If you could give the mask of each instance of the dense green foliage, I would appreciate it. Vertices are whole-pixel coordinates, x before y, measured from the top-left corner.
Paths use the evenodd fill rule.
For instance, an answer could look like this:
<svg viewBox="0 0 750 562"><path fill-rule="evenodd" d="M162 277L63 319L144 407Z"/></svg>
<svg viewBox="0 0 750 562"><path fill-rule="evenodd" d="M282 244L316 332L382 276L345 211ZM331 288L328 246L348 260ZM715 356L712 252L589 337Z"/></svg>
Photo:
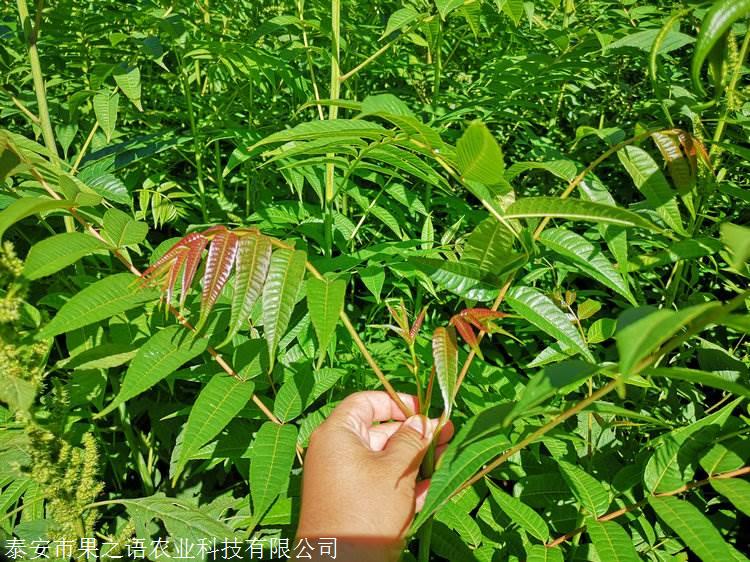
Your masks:
<svg viewBox="0 0 750 562"><path fill-rule="evenodd" d="M386 388L417 394L424 413L452 418L458 433L435 469L425 508L416 519L404 559L435 560L747 560L750 442L748 333L750 110L747 61L749 1L688 2L467 0L287 1L248 0L37 2L19 0L0 6L0 540L94 537L117 544L169 535L188 539L294 537L303 455L310 433L342 398L356 390Z"/></svg>

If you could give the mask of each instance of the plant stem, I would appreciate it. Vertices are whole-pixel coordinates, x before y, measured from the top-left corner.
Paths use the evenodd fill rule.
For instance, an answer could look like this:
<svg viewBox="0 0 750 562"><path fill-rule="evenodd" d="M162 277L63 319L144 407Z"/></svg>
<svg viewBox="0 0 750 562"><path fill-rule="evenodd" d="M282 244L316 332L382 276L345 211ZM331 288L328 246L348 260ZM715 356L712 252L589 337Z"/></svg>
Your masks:
<svg viewBox="0 0 750 562"><path fill-rule="evenodd" d="M310 50L310 46L308 38L303 15L304 13L304 0L297 0L296 4L302 32L303 42L306 52L306 58L310 73L311 82L316 102L320 102L320 96L316 78L315 75L313 62ZM324 120L324 115L321 103L317 103L316 106L320 120Z"/></svg>
<svg viewBox="0 0 750 562"><path fill-rule="evenodd" d="M388 50L394 44L395 44L400 37L400 35L385 44L355 67L339 77L338 79L341 84L353 76Z"/></svg>
<svg viewBox="0 0 750 562"><path fill-rule="evenodd" d="M71 169L70 174L75 175L82 160L89 146L92 141L96 131L99 125L96 120L89 134L85 140L83 145Z"/></svg>
<svg viewBox="0 0 750 562"><path fill-rule="evenodd" d="M329 98L335 102L340 97L340 26L341 0L331 0L332 49L331 58L331 69ZM332 257L333 237L333 205L335 190L334 163L330 161L326 163L324 209L324 219L325 253L327 257ZM334 103L329 108L329 120L336 120L338 113L338 105ZM326 158L332 159L335 154L329 153Z"/></svg>
<svg viewBox="0 0 750 562"><path fill-rule="evenodd" d="M53 165L59 168L59 158L47 103L46 90L41 68L37 44L39 29L33 25L28 9L26 0L17 0L17 7L28 49L28 55L31 68L33 83L38 105L38 117L45 145L47 149L53 157ZM40 21L44 2L39 2L37 8L37 21Z"/></svg>
<svg viewBox="0 0 750 562"><path fill-rule="evenodd" d="M614 379L571 408L567 410L538 429L518 443L506 451L467 481L452 495L455 495L470 486L501 465L519 451L533 442L539 437L545 434L574 415L578 413L592 403L598 400L616 388L620 382L618 379Z"/></svg>
<svg viewBox="0 0 750 562"><path fill-rule="evenodd" d="M180 80L182 84L186 102L188 118L193 139L193 146L194 150L198 189L199 193L202 218L204 223L208 223L208 216L206 206L206 198L205 187L203 179L203 161L198 130L195 117L189 79L185 74L182 62L182 58L178 56L179 70ZM196 76L197 81L200 76Z"/></svg>
<svg viewBox="0 0 750 562"><path fill-rule="evenodd" d="M676 489L666 492L654 494L651 497L661 497L677 495L690 490L704 486L715 480L727 479L739 477L750 473L750 466L746 466L739 469L710 476L705 479L688 483ZM597 521L603 522L609 521L640 508L648 504L648 497L633 504L624 507L604 515L597 517ZM553 540L545 545L549 548L556 547L586 530L586 526L582 526Z"/></svg>

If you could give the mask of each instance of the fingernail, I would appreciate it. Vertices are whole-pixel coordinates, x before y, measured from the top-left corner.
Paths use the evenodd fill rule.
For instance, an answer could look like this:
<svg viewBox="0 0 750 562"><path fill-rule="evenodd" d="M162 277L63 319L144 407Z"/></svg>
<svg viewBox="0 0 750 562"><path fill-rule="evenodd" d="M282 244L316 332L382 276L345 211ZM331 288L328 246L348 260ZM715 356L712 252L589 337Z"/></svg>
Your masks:
<svg viewBox="0 0 750 562"><path fill-rule="evenodd" d="M420 436L425 437L426 421L426 417L419 415L415 415L405 420L404 424L418 432Z"/></svg>

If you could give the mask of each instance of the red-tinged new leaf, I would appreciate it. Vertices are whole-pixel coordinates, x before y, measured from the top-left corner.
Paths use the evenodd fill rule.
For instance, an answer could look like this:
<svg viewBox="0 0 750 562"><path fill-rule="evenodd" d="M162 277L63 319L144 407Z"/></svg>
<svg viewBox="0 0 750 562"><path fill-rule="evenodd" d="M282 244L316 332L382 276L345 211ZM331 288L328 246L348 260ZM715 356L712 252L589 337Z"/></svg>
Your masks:
<svg viewBox="0 0 750 562"><path fill-rule="evenodd" d="M681 143L670 134L660 132L652 133L652 138L662 155L667 164L670 175L678 192L685 195L693 186L695 182L695 169L694 158L691 160L687 158L681 149Z"/></svg>
<svg viewBox="0 0 750 562"><path fill-rule="evenodd" d="M682 130L678 130L678 138L682 146L689 158L694 172L696 172L697 162L698 157L711 171L712 169L709 154L701 140L695 137L688 132Z"/></svg>
<svg viewBox="0 0 750 562"><path fill-rule="evenodd" d="M213 307L229 277L233 267L238 245L238 237L233 233L223 228L215 234L210 245L203 280L203 288L201 300L201 314L197 329L202 328L210 311Z"/></svg>
<svg viewBox="0 0 750 562"><path fill-rule="evenodd" d="M480 349L477 336L469 323L464 320L460 315L455 315L451 320L451 324L453 325L464 340L479 357L483 359L483 356Z"/></svg>
<svg viewBox="0 0 750 562"><path fill-rule="evenodd" d="M180 272L186 259L188 251L182 251L176 258L172 264L169 273L166 285L167 297L166 296L167 304L171 304L175 286Z"/></svg>
<svg viewBox="0 0 750 562"><path fill-rule="evenodd" d="M233 338L250 315L255 304L261 294L269 269L272 252L271 242L268 238L256 235L249 235L239 239L236 257L234 288L228 336L225 343Z"/></svg>
<svg viewBox="0 0 750 562"><path fill-rule="evenodd" d="M426 314L427 306L423 307L412 326L409 332L410 341L414 342L419 331L423 323Z"/></svg>
<svg viewBox="0 0 750 562"><path fill-rule="evenodd" d="M456 390L456 386L458 374L458 349L455 331L452 327L447 328L443 327L438 327L433 334L432 347L434 364L439 385L444 404L446 419L450 417L454 395Z"/></svg>
<svg viewBox="0 0 750 562"><path fill-rule="evenodd" d="M189 244L189 248L186 254L185 264L181 283L180 308L184 306L188 291L191 286L200 264L203 252L209 240L202 234L197 233L189 235L194 237Z"/></svg>
<svg viewBox="0 0 750 562"><path fill-rule="evenodd" d="M187 249L186 242L189 237L194 235L191 234L174 244L162 257L157 260L141 274L142 283L147 284L164 275L168 270L175 259Z"/></svg>

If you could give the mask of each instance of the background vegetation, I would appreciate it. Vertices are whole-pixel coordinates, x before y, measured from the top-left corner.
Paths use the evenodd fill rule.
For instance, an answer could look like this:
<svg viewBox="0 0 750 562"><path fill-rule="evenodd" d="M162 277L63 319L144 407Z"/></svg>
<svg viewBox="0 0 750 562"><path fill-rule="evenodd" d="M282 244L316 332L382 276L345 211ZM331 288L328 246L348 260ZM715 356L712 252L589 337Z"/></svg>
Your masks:
<svg viewBox="0 0 750 562"><path fill-rule="evenodd" d="M452 418L459 431L435 471L427 504L415 523L405 560L746 560L750 510L748 328L749 207L748 0L707 2L379 0L375 2L161 1L18 2L0 6L0 536L5 542L92 537L119 546L157 537L265 539L294 536L304 447L311 432L341 398L356 390L384 388L419 394L423 411Z"/></svg>

